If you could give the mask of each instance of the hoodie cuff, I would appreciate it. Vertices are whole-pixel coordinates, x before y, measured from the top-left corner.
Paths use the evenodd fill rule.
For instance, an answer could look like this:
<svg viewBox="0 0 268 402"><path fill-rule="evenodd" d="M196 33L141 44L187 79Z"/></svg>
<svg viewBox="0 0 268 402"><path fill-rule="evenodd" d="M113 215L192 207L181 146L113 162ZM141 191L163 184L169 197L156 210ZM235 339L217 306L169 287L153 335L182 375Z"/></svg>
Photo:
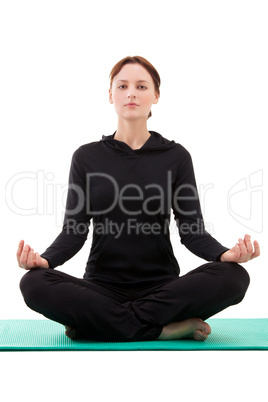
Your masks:
<svg viewBox="0 0 268 402"><path fill-rule="evenodd" d="M220 262L221 255L227 251L231 249L227 248L219 254L216 258L216 261Z"/></svg>

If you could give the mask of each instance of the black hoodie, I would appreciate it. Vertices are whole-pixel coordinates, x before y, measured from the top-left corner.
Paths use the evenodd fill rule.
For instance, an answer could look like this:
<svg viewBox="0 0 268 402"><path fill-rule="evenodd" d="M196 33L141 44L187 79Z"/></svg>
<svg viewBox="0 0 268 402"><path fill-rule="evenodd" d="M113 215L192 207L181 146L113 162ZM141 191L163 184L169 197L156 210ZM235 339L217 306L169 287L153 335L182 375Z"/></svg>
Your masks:
<svg viewBox="0 0 268 402"><path fill-rule="evenodd" d="M87 238L91 219L93 223L92 243L85 270L84 279L114 284L149 284L178 277L180 269L172 248L169 228L172 209L182 242L191 252L208 261L217 261L228 248L224 247L205 230L195 179L191 156L183 146L167 139L155 131L149 131L151 135L141 148L133 149L125 142L114 139L114 135L102 136L101 140L80 146L73 154L69 177L69 184L63 228L60 234L41 256L47 259L51 268L61 265L72 257L80 250Z"/></svg>

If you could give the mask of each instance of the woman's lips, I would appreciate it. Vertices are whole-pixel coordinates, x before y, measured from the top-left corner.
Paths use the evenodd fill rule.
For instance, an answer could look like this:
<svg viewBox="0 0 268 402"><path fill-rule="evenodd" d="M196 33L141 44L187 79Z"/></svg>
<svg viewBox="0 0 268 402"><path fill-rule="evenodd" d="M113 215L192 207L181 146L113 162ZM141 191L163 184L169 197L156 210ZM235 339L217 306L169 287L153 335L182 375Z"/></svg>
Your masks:
<svg viewBox="0 0 268 402"><path fill-rule="evenodd" d="M135 104L128 104L125 106L132 107L137 107L139 105Z"/></svg>

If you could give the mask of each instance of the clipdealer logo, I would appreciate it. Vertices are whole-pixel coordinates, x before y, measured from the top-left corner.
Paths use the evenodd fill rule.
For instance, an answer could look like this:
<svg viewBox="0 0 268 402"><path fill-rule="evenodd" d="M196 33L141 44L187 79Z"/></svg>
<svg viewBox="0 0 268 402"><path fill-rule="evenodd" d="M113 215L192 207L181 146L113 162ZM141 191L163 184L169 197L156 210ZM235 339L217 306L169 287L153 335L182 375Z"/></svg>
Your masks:
<svg viewBox="0 0 268 402"><path fill-rule="evenodd" d="M119 239L123 235L153 235L170 234L170 222L169 218L165 219L161 223L157 222L152 223L148 222L140 222L135 218L129 218L119 224L107 218L106 218L101 222L93 223L92 226L93 232L97 235L112 235L114 239ZM66 232L82 236L87 234L89 230L89 223L82 222L78 223L74 219L70 218L65 222ZM179 230L181 235L194 234L202 234L207 231L203 223L199 218L195 222L190 224L186 222L182 223ZM178 231L177 221L175 222L176 228Z"/></svg>
<svg viewBox="0 0 268 402"><path fill-rule="evenodd" d="M229 214L239 223L243 226L257 233L261 233L263 230L263 169L258 170L239 180L229 189L227 196L227 206Z"/></svg>
<svg viewBox="0 0 268 402"><path fill-rule="evenodd" d="M87 178L87 186L86 191L77 185L55 183L55 175L51 172L44 172L42 169L37 171L26 171L17 173L11 176L6 184L5 195L5 200L8 207L14 214L26 216L41 215L50 215L55 216L56 226L61 227L66 211L70 217L79 212L83 207L85 202L85 198L90 195L89 185L90 179L93 175L89 174ZM263 232L263 170L260 169L235 182L228 191L227 196L227 211L234 220L246 228L258 233ZM180 210L179 199L192 201L191 200L197 199L199 193L199 199L203 216L205 213L206 200L208 191L211 197L214 184L210 183L205 185L201 184L198 187L198 194L193 186L185 185L177 188L175 194L171 194L171 172L167 171L167 179L166 200L169 208L172 204L180 213L185 215L194 213L194 210L190 211L186 211ZM125 190L131 188L137 190L137 195L131 200L135 200L144 198L143 189L136 185L130 183L120 189L116 181L112 176L100 172L95 175L106 177L113 184L116 196L114 202L110 206L110 210L114 207L117 201L122 211L130 215L139 215L140 211L131 212L126 209L123 202L131 198L126 195ZM66 202L68 190L73 191L76 195L77 204L69 211L66 210ZM153 188L159 191L159 200L160 205L165 192L157 183L153 183L147 186ZM148 202L143 204L143 211L149 215L157 212L162 213L164 209L158 211L150 212L147 208ZM206 228L209 224L209 233L214 234L213 225L206 222ZM108 211L96 211L95 215L107 212ZM93 216L95 212L90 210L86 212ZM187 197L183 196L183 190L187 190ZM178 225L173 221L174 227ZM145 226L144 231L148 230Z"/></svg>

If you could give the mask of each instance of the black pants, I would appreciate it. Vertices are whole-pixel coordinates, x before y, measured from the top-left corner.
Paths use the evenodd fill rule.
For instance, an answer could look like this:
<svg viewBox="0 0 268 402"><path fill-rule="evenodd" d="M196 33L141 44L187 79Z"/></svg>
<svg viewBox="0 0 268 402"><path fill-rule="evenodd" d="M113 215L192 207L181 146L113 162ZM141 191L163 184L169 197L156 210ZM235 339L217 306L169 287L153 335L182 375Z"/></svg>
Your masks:
<svg viewBox="0 0 268 402"><path fill-rule="evenodd" d="M241 265L234 263L213 262L205 264L189 272L185 275L170 280L139 288L132 286L117 287L77 278L60 271L51 269L37 268L28 271L22 278L20 282L20 288L26 303L30 308L59 323L77 328L81 339L87 339L105 341L129 341L154 340L158 338L164 326L172 322L197 317L205 320L231 305L239 303L243 298L249 285L250 279L248 273Z"/></svg>

